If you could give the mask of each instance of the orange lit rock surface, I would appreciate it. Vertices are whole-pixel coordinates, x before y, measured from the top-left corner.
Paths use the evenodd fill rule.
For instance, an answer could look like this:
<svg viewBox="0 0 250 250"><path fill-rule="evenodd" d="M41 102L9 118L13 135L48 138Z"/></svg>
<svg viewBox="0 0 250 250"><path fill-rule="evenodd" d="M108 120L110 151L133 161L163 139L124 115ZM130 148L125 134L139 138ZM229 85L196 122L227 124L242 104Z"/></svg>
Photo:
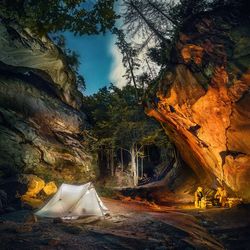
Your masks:
<svg viewBox="0 0 250 250"><path fill-rule="evenodd" d="M184 25L173 52L177 55L178 61L173 62L174 67L170 70L166 70L159 82L157 94L158 100L153 106L149 105L144 112L160 121L167 134L175 144L180 152L183 159L194 172L202 184L211 188L224 184L231 193L246 200L250 201L250 96L249 92L250 84L250 52L249 48L250 36L249 24L245 21L241 23L239 29L239 21L236 16L238 27L235 22L225 24L220 13L207 13L202 19L196 18L189 21L188 25Z"/></svg>
<svg viewBox="0 0 250 250"><path fill-rule="evenodd" d="M57 192L57 187L55 183L55 182L52 181L48 183L44 186L43 191L44 191L46 195L51 195Z"/></svg>
<svg viewBox="0 0 250 250"><path fill-rule="evenodd" d="M28 186L27 187L28 189L26 193L24 194L31 197L36 197L36 196L45 186L45 181L40 178L34 175L30 175L29 178Z"/></svg>
<svg viewBox="0 0 250 250"><path fill-rule="evenodd" d="M45 201L41 200L39 195L40 195L42 191L48 196L53 194L57 192L57 187L54 181L48 182L46 185L44 180L35 175L21 175L18 179L22 180L25 184L26 182L27 190L20 198L22 202L27 204L35 208L36 208L40 207L43 203Z"/></svg>
<svg viewBox="0 0 250 250"><path fill-rule="evenodd" d="M41 199L30 197L32 196L27 195L23 195L21 198L21 201L26 204L27 204L33 208L37 208L41 207L44 203Z"/></svg>
<svg viewBox="0 0 250 250"><path fill-rule="evenodd" d="M193 44L189 44L189 45L184 46L181 51L181 54L183 59L186 63L192 60L193 59L196 64L200 64L202 62L203 48L199 46Z"/></svg>
<svg viewBox="0 0 250 250"><path fill-rule="evenodd" d="M34 208L36 208L40 207L43 203L44 202L40 199L36 197L45 186L45 182L42 179L35 175L23 175L23 180L26 180L27 184L27 190L25 194L24 194L20 197L22 202L29 205Z"/></svg>

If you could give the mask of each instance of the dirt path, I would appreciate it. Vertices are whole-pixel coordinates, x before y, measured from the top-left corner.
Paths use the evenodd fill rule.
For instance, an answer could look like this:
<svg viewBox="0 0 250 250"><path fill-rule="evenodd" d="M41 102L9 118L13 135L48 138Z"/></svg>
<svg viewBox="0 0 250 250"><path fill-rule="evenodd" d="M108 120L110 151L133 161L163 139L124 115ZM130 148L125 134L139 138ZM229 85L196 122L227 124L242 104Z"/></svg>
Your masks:
<svg viewBox="0 0 250 250"><path fill-rule="evenodd" d="M0 227L0 249L87 249L89 250L94 249L98 250L105 249L156 249L160 250L167 249L226 249L235 249L223 242L229 235L232 239L232 232L235 232L236 226L234 222L234 230L230 231L231 223L226 229L226 233L220 225L220 219L225 213L231 218L229 213L234 213L235 220L240 213L231 209L228 213L226 210L217 210L206 212L195 210L184 210L168 207L149 206L138 202L129 202L103 198L104 203L110 210L111 216L101 220L93 217L83 219L68 223L53 223L53 221L48 219L40 219L35 223L27 223L27 216L31 213L28 211L20 211L2 216ZM246 250L249 242L239 239L242 248L237 248ZM238 223L240 225L241 231L246 233L247 227ZM214 233L211 229L215 229Z"/></svg>

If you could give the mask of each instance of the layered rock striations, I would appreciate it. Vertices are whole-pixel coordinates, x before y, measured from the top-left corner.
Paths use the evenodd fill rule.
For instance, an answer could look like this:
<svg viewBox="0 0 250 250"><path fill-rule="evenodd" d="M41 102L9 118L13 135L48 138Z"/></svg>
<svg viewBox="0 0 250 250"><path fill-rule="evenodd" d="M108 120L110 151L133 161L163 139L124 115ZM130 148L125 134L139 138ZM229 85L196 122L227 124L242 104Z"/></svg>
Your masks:
<svg viewBox="0 0 250 250"><path fill-rule="evenodd" d="M51 41L47 36L39 37L33 34L29 30L25 30L14 24L4 23L2 19L0 26L0 136L0 173L2 178L19 172L36 174L46 179L61 179L67 181L88 179L94 176L94 172L90 165L91 157L86 151L84 131L86 127L85 116L80 110L81 104L81 95L76 86L74 73L69 68L66 64L62 52Z"/></svg>
<svg viewBox="0 0 250 250"><path fill-rule="evenodd" d="M156 100L147 107L146 111L148 115L154 117L161 122L166 132L176 145L184 160L204 185L214 188L218 185L224 185L230 191L246 200L250 201L250 95L249 91L250 85L250 26L248 15L232 10L218 10L195 17L186 21L178 34L178 38L172 50L172 68L165 71L159 82Z"/></svg>

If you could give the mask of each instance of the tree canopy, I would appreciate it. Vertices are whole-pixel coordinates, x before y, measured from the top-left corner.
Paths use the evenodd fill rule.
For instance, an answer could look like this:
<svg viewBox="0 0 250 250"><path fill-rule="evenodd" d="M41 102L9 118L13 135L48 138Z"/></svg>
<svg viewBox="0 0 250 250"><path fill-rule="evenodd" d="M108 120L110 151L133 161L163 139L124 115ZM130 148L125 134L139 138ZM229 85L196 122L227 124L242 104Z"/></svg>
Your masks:
<svg viewBox="0 0 250 250"><path fill-rule="evenodd" d="M23 27L27 27L37 33L44 34L51 32L63 31L67 30L79 35L88 34L86 35L102 33L112 28L117 17L113 8L115 0L99 0L95 1L77 0L52 0L48 1L40 0L2 0L0 6L0 16L8 20L17 20Z"/></svg>
<svg viewBox="0 0 250 250"><path fill-rule="evenodd" d="M168 140L165 136L162 128L156 121L150 118L144 113L143 106L139 104L135 93L135 87L131 85L126 85L122 90L112 85L109 88L105 87L101 89L96 94L84 98L84 112L88 114L89 121L93 128L92 135L95 139L91 144L93 151L100 152L109 159L110 159L109 153L113 151L111 163L114 159L114 154L121 150L129 152L134 180L134 184L136 185L138 181L138 170L139 166L138 162L138 158L143 158L143 147L151 145L168 148L170 144ZM143 94L143 89L139 85L137 88L140 99ZM103 168L107 168L107 164L105 163Z"/></svg>
<svg viewBox="0 0 250 250"><path fill-rule="evenodd" d="M131 0L124 0L122 3L122 11L121 15L124 21L123 32L129 37L135 38L135 40L140 42L140 48L148 48L147 59L163 67L168 66L171 58L170 52L175 43L175 39L183 24L190 18L195 17L195 15L225 7L242 11L247 12L247 0L241 0L237 1L229 0L182 0L178 1L168 0L139 0L135 1ZM137 46L135 43L129 46Z"/></svg>

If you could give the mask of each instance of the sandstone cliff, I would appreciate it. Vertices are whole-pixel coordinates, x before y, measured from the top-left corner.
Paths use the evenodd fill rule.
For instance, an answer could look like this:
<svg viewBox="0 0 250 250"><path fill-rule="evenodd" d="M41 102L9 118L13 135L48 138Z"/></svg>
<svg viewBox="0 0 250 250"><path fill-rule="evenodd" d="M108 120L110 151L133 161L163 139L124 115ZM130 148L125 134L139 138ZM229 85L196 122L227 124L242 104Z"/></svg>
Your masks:
<svg viewBox="0 0 250 250"><path fill-rule="evenodd" d="M67 181L88 179L94 176L93 170L90 166L91 157L86 152L85 137L83 132L86 126L85 115L79 111L81 104L81 95L78 91L75 82L75 76L72 71L68 68L61 52L51 41L48 37L37 37L28 30L24 30L15 24L6 24L1 19L0 30L0 140L0 177L5 177L19 172L36 174L46 179L61 179Z"/></svg>
<svg viewBox="0 0 250 250"><path fill-rule="evenodd" d="M197 16L186 21L178 34L176 41L171 53L172 68L165 71L158 84L157 99L153 105L149 105L146 111L148 115L154 117L161 122L166 132L175 144L180 152L183 159L199 178L202 184L213 188L222 183L230 191L249 201L250 197L250 97L249 89L250 85L250 41L249 16L240 11L218 9L209 13L203 13L201 17Z"/></svg>

